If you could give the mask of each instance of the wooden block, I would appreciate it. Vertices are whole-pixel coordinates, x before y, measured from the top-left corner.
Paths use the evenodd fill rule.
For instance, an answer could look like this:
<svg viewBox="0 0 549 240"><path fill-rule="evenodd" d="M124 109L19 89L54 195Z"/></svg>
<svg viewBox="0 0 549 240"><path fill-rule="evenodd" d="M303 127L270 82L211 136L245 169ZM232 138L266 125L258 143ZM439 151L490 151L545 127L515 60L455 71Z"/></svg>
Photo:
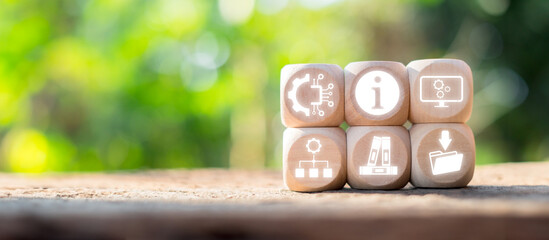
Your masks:
<svg viewBox="0 0 549 240"><path fill-rule="evenodd" d="M355 126L349 128L347 132L347 142L348 146L347 153L348 160L347 165L347 181L352 188L361 189L398 189L404 187L408 182L410 178L411 165L410 160L410 140L409 133L403 126Z"/></svg>
<svg viewBox="0 0 549 240"><path fill-rule="evenodd" d="M427 59L425 60L418 60L410 62L407 67L410 83L410 121L414 123L448 122L462 123L466 122L470 117L472 111L473 95L473 79L470 67L463 61L455 59Z"/></svg>
<svg viewBox="0 0 549 240"><path fill-rule="evenodd" d="M401 125L405 123L408 117L409 107L409 83L406 68L402 63L387 61L366 61L362 62L354 62L347 65L344 70L345 76L345 120L350 126L369 125Z"/></svg>
<svg viewBox="0 0 549 240"><path fill-rule="evenodd" d="M452 123L443 123L439 124L414 124L410 131L412 150L412 165L411 182L415 187L434 188L448 188L465 187L473 177L475 165L475 144L473 132L466 124Z"/></svg>
<svg viewBox="0 0 549 240"><path fill-rule="evenodd" d="M343 70L338 65L330 64L294 64L292 65L286 65L281 71L281 93L280 97L281 103L281 113L282 123L287 127L339 126L344 120L344 81Z"/></svg>
<svg viewBox="0 0 549 240"><path fill-rule="evenodd" d="M345 133L340 127L332 127L328 128L289 128L284 131L283 138L283 175L285 184L290 190L302 192L313 192L317 191L341 189L345 185L346 179L346 138Z"/></svg>

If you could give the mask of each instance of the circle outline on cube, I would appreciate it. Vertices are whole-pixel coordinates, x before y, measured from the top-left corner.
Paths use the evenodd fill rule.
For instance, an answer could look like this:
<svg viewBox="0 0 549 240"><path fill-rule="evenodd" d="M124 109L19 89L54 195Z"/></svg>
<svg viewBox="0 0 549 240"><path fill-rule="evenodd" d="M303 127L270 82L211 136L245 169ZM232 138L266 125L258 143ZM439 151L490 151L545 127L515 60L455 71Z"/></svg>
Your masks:
<svg viewBox="0 0 549 240"><path fill-rule="evenodd" d="M396 189L404 187L408 182L419 188L445 188L464 187L470 182L474 173L476 153L473 133L465 123L470 117L472 111L473 93L473 76L470 68L464 61L455 59L423 59L412 61L406 66L399 62L387 61L366 61L349 63L344 69L334 64L296 64L286 65L281 72L281 115L283 124L289 128L284 132L283 150L284 182L292 191L309 192L339 189L344 185L346 180L353 189ZM290 156L299 150L312 156L312 160L303 156L304 163L323 164L321 158L315 158L325 146L334 143L319 135L309 134L310 138L306 139L298 138L289 143L286 137L286 131L321 131L337 128L344 120L351 127L343 142L335 144L346 148L340 166L346 166L336 174L336 170L331 171L332 163L327 171L322 172L313 165L313 171L307 173L303 167L294 167L293 172L287 168L295 159ZM364 163L365 159L370 161L372 149L390 152L388 164L382 166L372 165L382 161L378 154L374 163ZM417 129L422 125L448 125L448 128L424 133L418 139L416 130L412 137L412 129ZM329 186L299 181L307 178L325 180L334 177L344 182ZM401 157L392 157L393 151L404 152L406 167L393 166L394 160ZM401 128L408 136L403 138L401 134L383 133L382 128ZM352 129L371 128L352 143ZM402 125L408 120L414 124L408 131ZM441 148L428 152L423 148ZM330 83L320 83L333 76ZM423 180L422 175L432 178ZM407 148L402 146L407 139ZM304 145L299 148L292 144ZM406 179L401 181L401 173ZM448 163L454 160L454 165ZM340 176L342 170L345 176ZM294 182L288 184L288 179ZM421 156L417 155L420 150Z"/></svg>
<svg viewBox="0 0 549 240"><path fill-rule="evenodd" d="M343 70L338 65L330 64L291 64L284 67L281 71L281 92L280 97L282 122L287 127L308 127L339 126L344 120L344 87Z"/></svg>
<svg viewBox="0 0 549 240"><path fill-rule="evenodd" d="M364 113L376 116L381 116L386 115L394 110L398 105L402 105L400 101L400 87L397 80L388 72L379 70L367 71L361 76L358 79L355 83L354 92L354 101ZM369 90L373 90L375 94L371 95L364 93ZM386 90L387 88L398 89L398 91L388 91ZM383 103L387 103L387 105L381 104Z"/></svg>
<svg viewBox="0 0 549 240"><path fill-rule="evenodd" d="M464 123L468 121L472 113L473 97L473 77L471 69L464 61L457 59L423 59L410 62L407 66L410 84L410 109L409 120L414 123Z"/></svg>
<svg viewBox="0 0 549 240"><path fill-rule="evenodd" d="M286 186L292 190L306 192L341 189L346 183L346 137L345 132L340 128L334 126L329 128L289 128L284 131L283 156L284 180Z"/></svg>
<svg viewBox="0 0 549 240"><path fill-rule="evenodd" d="M324 145L325 151L326 147L336 147L336 143L331 139L319 134L310 134L312 135L307 135L300 138L290 147L289 154L293 152L300 152L299 148L303 149L303 142L306 141L305 148L311 155L308 157L304 157L297 160L298 167L294 171L292 176L295 178L317 178L327 180L332 179L334 170L338 170L341 166L341 157L336 154L326 154L324 153L322 157L317 157ZM291 161L288 156L288 165ZM305 172L305 169L309 169L308 173ZM313 187L320 187L318 186L310 186Z"/></svg>
<svg viewBox="0 0 549 240"><path fill-rule="evenodd" d="M344 68L345 76L345 119L349 125L353 126L366 125L395 126L404 124L408 118L409 102L409 87L408 74L404 65L400 62L388 61L363 61L350 63ZM394 100L393 104L384 104L391 109L384 111L373 111L363 108L370 103L361 102L368 98L368 102L375 98L374 102L383 101L388 93ZM385 76L379 81L387 84L372 83L368 84L364 82L370 82L376 73ZM375 86L375 88L364 88L360 85L366 85ZM395 94L393 88L397 89L398 93Z"/></svg>
<svg viewBox="0 0 549 240"><path fill-rule="evenodd" d="M293 110L296 117L303 121L311 121L310 116L315 115L322 117L333 114L335 111L334 104L335 106L334 100L329 100L333 96L333 92L328 90L338 90L338 86L334 82L333 78L327 71L320 69L315 69L315 72L320 72L317 74L311 74L309 69L303 69L293 74L290 78L291 84L286 84L286 89L287 99L285 99L286 107ZM303 91L307 87L301 85L308 83L309 87L316 90L308 90L311 91L317 91L319 100L310 102L309 104L303 104L301 99L298 96L299 90ZM321 83L321 81L330 82L327 84ZM328 114L324 113L328 110ZM302 117L304 113L306 117ZM323 105L326 101L326 106ZM309 105L309 108L304 107ZM291 104L291 106L287 105Z"/></svg>
<svg viewBox="0 0 549 240"><path fill-rule="evenodd" d="M426 124L415 124L410 130L410 137L417 140L412 142L412 173L410 181L415 187L434 188L441 188L464 187L470 182L473 176L474 172L476 157L476 150L473 132L470 127L463 123L430 123Z"/></svg>

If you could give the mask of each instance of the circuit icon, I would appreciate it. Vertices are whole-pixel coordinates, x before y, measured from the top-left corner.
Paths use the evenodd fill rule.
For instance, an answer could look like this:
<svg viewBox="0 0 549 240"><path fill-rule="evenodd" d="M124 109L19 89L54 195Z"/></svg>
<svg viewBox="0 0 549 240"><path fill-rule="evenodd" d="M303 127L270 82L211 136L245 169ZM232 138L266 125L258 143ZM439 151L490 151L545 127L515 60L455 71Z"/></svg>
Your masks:
<svg viewBox="0 0 549 240"><path fill-rule="evenodd" d="M325 104L329 107L334 107L334 101L332 100L334 84L333 83L329 83L326 88L323 88L320 81L325 79L325 75L321 73L322 74L318 74L316 78L311 78L311 74L307 74L302 78L295 78L292 82L292 89L288 93L288 98L292 103L292 109L296 112L302 112L308 117L311 115L325 116L325 112L320 108ZM313 93L317 93L318 98L305 105L301 105L297 97L298 95L298 89L303 85L309 83L310 88Z"/></svg>

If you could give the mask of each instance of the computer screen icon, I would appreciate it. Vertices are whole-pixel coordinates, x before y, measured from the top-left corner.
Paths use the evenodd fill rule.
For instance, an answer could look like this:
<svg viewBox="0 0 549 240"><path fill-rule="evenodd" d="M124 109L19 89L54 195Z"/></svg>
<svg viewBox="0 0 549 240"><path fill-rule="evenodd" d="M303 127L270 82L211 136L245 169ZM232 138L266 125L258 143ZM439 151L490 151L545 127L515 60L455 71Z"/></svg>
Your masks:
<svg viewBox="0 0 549 240"><path fill-rule="evenodd" d="M439 103L433 107L449 107L445 103L459 102L463 101L463 76L422 76L420 79L420 101L430 103Z"/></svg>

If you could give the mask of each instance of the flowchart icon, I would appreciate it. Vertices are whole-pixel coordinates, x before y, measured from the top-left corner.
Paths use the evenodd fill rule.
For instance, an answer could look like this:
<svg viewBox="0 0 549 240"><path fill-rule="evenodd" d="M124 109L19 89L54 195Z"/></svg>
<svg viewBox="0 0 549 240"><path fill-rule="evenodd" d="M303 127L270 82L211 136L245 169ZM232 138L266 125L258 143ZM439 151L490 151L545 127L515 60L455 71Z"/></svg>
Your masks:
<svg viewBox="0 0 549 240"><path fill-rule="evenodd" d="M332 170L329 166L329 162L326 160L316 160L315 155L320 152L322 145L319 139L312 138L307 141L306 147L308 152L312 154L312 160L299 160L298 164L298 168L295 169L295 178L306 178L305 169L305 165L312 165L308 170L308 178L319 178L319 170L318 166L321 165L325 166L322 171L322 178L332 178L333 174L332 175Z"/></svg>
<svg viewBox="0 0 549 240"><path fill-rule="evenodd" d="M473 99L473 76L470 68L464 61L456 59L424 59L410 62L407 66L395 61L363 61L350 63L343 69L335 64L290 64L281 68L280 85L281 120L285 127L283 143L283 181L290 190L301 192L311 192L338 189L346 184L355 189L399 189L410 183L416 187L429 188L445 188L464 187L471 181L475 166L475 145L473 131L465 124L471 115Z"/></svg>

